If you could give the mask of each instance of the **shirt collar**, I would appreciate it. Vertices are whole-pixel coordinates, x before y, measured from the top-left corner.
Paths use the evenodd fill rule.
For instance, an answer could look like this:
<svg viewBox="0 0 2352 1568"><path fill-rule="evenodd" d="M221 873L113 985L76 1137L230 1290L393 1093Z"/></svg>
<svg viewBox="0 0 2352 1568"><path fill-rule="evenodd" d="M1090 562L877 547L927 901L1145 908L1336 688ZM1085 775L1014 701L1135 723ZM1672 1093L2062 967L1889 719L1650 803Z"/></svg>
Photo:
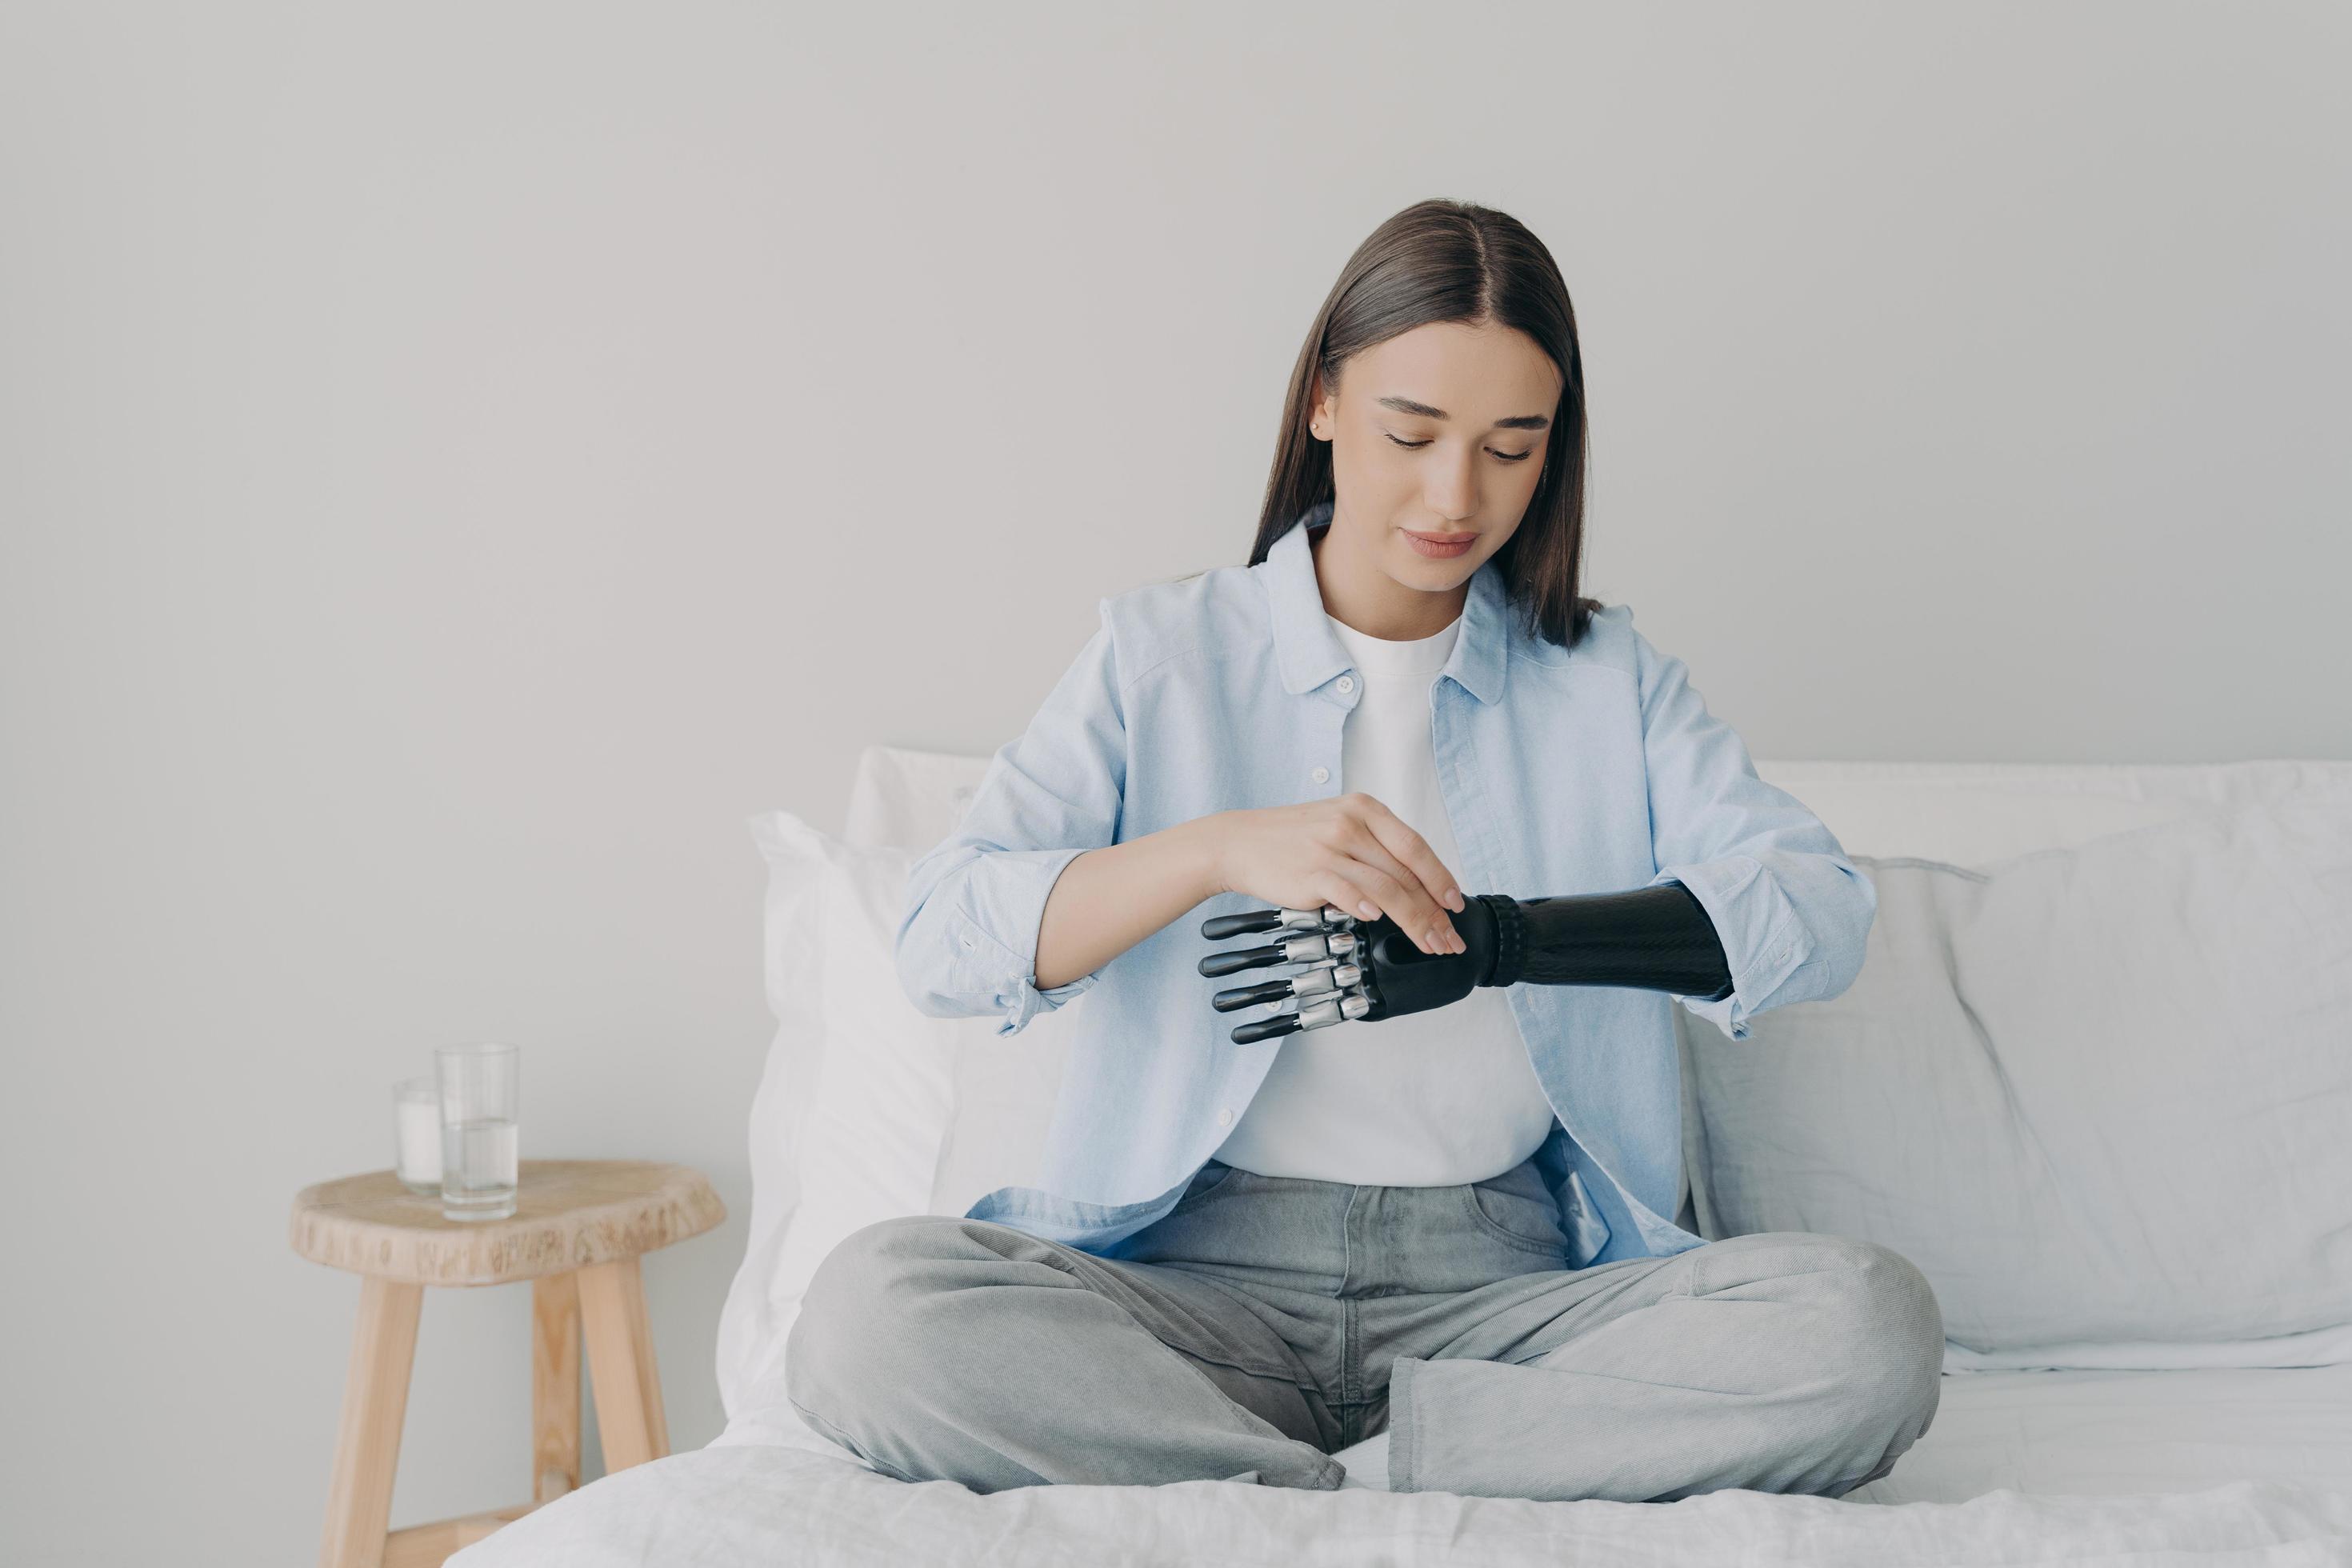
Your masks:
<svg viewBox="0 0 2352 1568"><path fill-rule="evenodd" d="M1334 503L1326 500L1308 511L1270 546L1265 564L1278 662L1286 691L1297 695L1316 689L1352 667L1352 661L1328 623L1309 544L1309 531L1329 523ZM1507 672L1509 632L1507 591L1500 566L1492 558L1483 563L1470 582L1454 648L1439 676L1449 676L1479 700L1489 704L1501 700Z"/></svg>

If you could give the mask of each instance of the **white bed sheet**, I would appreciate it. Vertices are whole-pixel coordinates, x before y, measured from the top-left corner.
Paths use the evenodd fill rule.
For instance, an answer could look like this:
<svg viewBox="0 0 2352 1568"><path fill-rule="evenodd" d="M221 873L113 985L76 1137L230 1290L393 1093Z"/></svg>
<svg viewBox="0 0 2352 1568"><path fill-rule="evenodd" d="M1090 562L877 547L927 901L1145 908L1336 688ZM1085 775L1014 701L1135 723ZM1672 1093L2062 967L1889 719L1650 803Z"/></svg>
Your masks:
<svg viewBox="0 0 2352 1568"><path fill-rule="evenodd" d="M2352 1365L2302 1369L1948 1373L1936 1423L1889 1476L1839 1500L1730 1489L1667 1504L1534 1501L1354 1490L1310 1492L1209 1480L1159 1487L1043 1486L982 1496L956 1484L898 1482L793 1427L739 1420L717 1444L601 1479L450 1558L451 1567L750 1568L795 1563L1070 1563L1186 1562L1315 1565L1462 1561L1497 1563L1996 1564L2061 1563L2132 1567L2238 1563L2278 1568L2352 1563Z"/></svg>
<svg viewBox="0 0 2352 1568"><path fill-rule="evenodd" d="M1936 1419L1890 1475L1857 1489L1844 1500L1889 1504L1961 1501L2001 1488L2039 1494L2125 1494L2186 1491L2245 1479L2352 1489L2352 1363L2306 1368L2187 1369L2158 1371L2024 1371L1946 1373Z"/></svg>

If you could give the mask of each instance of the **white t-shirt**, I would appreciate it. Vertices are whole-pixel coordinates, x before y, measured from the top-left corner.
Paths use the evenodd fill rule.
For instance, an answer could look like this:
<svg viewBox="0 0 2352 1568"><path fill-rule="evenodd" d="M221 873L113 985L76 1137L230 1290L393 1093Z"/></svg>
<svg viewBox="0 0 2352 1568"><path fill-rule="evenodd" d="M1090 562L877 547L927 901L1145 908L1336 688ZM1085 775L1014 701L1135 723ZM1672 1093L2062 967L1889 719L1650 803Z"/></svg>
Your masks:
<svg viewBox="0 0 2352 1568"><path fill-rule="evenodd" d="M1458 1003L1376 1022L1355 1019L1282 1037L1274 1064L1243 1116L1214 1153L1217 1160L1254 1173L1360 1184L1450 1185L1485 1180L1510 1170L1537 1151L1554 1121L1502 989L1478 986ZM1343 728L1342 785L1371 795L1422 835L1455 877L1466 876L1441 796L1433 752L1431 689L1452 651L1461 621L1427 638L1405 641L1377 639L1328 617L1363 689ZM1465 897L1487 889L1463 886Z"/></svg>

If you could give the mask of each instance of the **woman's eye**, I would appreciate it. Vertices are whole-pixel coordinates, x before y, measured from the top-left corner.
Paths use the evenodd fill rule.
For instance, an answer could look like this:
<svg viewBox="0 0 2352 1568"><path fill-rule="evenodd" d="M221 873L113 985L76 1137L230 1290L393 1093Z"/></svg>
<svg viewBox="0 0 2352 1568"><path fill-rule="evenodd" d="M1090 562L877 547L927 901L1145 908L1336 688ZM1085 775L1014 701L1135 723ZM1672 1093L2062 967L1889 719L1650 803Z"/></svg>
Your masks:
<svg viewBox="0 0 2352 1568"><path fill-rule="evenodd" d="M1427 440L1407 442L1391 434L1383 432L1391 441L1402 447L1409 449L1417 449L1431 443ZM1532 450L1519 453L1494 453L1497 458L1507 462L1521 462L1532 456Z"/></svg>

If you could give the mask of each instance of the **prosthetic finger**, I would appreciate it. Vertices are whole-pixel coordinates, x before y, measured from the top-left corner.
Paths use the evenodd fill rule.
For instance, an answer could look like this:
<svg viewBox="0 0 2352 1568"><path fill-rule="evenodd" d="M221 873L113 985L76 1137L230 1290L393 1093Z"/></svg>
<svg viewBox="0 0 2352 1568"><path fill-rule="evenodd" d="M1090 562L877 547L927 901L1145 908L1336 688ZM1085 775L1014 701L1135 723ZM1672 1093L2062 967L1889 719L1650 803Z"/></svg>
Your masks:
<svg viewBox="0 0 2352 1568"><path fill-rule="evenodd" d="M1239 1044L1365 1016L1371 1005L1364 989L1364 971L1355 960L1362 948L1356 919L1333 906L1318 910L1277 909L1216 917L1202 923L1202 934L1213 939L1243 934L1280 932L1273 942L1213 954L1200 961L1199 972L1210 978L1286 963L1303 966L1280 978L1217 993L1212 1004L1220 1012L1297 999L1298 1008L1261 1022L1236 1026L1230 1037Z"/></svg>
<svg viewBox="0 0 2352 1568"><path fill-rule="evenodd" d="M1221 1012L1297 1000L1297 1007L1231 1030L1231 1039L1243 1044L1355 1019L1379 1020L1395 1012L1425 1010L1467 994L1491 960L1491 933L1483 951L1475 931L1480 912L1474 901L1469 920L1454 918L1469 951L1462 954L1426 954L1388 917L1363 921L1330 905L1318 910L1267 910L1213 918L1202 925L1204 937L1280 931L1276 942L1212 954L1199 962L1199 973L1213 977L1286 964L1300 966L1274 980L1217 993L1212 1003Z"/></svg>

